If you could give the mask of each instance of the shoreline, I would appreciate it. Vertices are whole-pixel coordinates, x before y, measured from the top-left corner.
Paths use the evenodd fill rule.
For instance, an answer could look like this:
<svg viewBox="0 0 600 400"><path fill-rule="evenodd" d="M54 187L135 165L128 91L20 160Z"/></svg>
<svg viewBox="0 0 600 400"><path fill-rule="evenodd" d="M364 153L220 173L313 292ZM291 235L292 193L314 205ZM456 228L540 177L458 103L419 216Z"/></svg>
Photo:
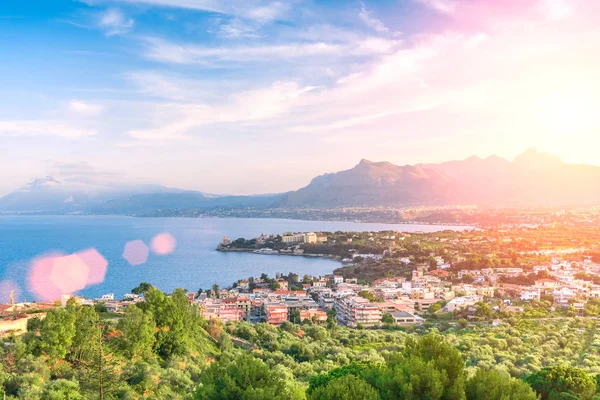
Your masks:
<svg viewBox="0 0 600 400"><path fill-rule="evenodd" d="M345 265L337 256L322 254L300 254L286 253L272 252L274 253L259 252L253 249L224 249L217 247L215 250L219 252L226 253L249 253L258 255L275 256L290 256L295 257L318 258L327 259L340 262L340 264Z"/></svg>
<svg viewBox="0 0 600 400"><path fill-rule="evenodd" d="M465 224L446 222L399 221L384 221L376 219L370 220L331 219L308 219L302 218L257 216L259 217L243 216L164 216L142 215L116 214L90 214L76 213L70 214L48 213L12 213L0 212L0 217L84 217L115 217L130 218L153 219L241 219L270 220L274 219L281 220L308 222L338 222L360 224L408 225L437 226L442 226L454 228L464 228L464 230L475 229L482 229L477 225Z"/></svg>

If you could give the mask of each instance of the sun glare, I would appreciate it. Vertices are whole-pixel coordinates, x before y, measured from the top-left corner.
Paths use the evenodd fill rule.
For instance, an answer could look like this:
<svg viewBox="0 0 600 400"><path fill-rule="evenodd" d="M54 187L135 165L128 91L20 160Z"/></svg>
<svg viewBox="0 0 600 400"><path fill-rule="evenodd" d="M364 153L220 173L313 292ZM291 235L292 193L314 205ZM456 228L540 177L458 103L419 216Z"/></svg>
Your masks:
<svg viewBox="0 0 600 400"><path fill-rule="evenodd" d="M594 114L592 106L587 100L585 96L566 95L561 93L556 93L549 98L544 106L543 114L543 118L548 122L549 128L555 130L566 133L570 132L592 130L594 129Z"/></svg>

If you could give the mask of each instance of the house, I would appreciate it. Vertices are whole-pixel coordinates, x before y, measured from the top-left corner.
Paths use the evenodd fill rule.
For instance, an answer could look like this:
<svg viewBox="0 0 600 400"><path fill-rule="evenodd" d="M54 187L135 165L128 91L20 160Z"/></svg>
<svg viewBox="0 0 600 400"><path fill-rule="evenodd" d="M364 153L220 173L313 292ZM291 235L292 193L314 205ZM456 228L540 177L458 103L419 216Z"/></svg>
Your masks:
<svg viewBox="0 0 600 400"><path fill-rule="evenodd" d="M18 316L14 319L10 318L4 320L0 320L0 337L4 338L8 336L13 335L19 336L25 334L27 331L27 324L29 317L24 315L22 316Z"/></svg>
<svg viewBox="0 0 600 400"><path fill-rule="evenodd" d="M284 279L280 278L281 279L277 279L277 283L279 284L279 289L284 290L288 290L288 281Z"/></svg>
<svg viewBox="0 0 600 400"><path fill-rule="evenodd" d="M299 312L301 321L304 321L305 319L310 320L316 319L316 321L320 323L328 321L327 320L327 313L323 310L319 309L313 310L315 309L308 309L306 310L302 310Z"/></svg>
<svg viewBox="0 0 600 400"><path fill-rule="evenodd" d="M464 296L462 297L458 297L453 299L446 304L442 309L442 311L447 312L452 312L472 306L482 299L478 296Z"/></svg>
<svg viewBox="0 0 600 400"><path fill-rule="evenodd" d="M532 288L525 290L521 291L520 295L520 299L526 301L536 300L540 300L540 289L538 288Z"/></svg>
<svg viewBox="0 0 600 400"><path fill-rule="evenodd" d="M274 325L280 325L288 320L288 309L286 305L279 303L273 304L267 304L265 308L267 319L267 323Z"/></svg>
<svg viewBox="0 0 600 400"><path fill-rule="evenodd" d="M413 315L409 313L405 312L392 312L390 314L394 320L394 325L405 326L409 326L422 323L424 321L421 317Z"/></svg>
<svg viewBox="0 0 600 400"><path fill-rule="evenodd" d="M339 284L344 282L344 280L343 276L339 275L334 275L333 280L334 284Z"/></svg>

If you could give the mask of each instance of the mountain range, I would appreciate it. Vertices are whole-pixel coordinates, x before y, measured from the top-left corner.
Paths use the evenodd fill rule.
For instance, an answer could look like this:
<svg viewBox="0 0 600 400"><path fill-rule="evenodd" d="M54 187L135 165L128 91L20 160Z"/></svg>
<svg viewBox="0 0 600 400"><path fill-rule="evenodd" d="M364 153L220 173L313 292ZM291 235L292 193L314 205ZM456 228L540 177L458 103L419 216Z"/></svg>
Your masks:
<svg viewBox="0 0 600 400"><path fill-rule="evenodd" d="M296 191L285 194L279 204L288 207L326 207L396 205L446 205L473 204L499 206L546 206L600 204L600 166L566 164L556 156L530 149L515 158L512 162L497 156L491 156L484 159L474 156L461 161L453 161L436 164L423 164L399 166L388 162L375 162L363 160L353 169L319 176L313 179L309 185Z"/></svg>
<svg viewBox="0 0 600 400"><path fill-rule="evenodd" d="M249 196L217 195L194 191L169 188L157 185L134 185L63 182L51 177L37 179L14 192L0 198L0 213L81 213L143 215L166 209L225 208L317 208L389 206L448 205L473 204L499 206L521 206L595 205L600 203L600 166L566 164L555 156L529 149L511 162L498 156L491 156L484 159L474 156L461 161L453 161L436 164L397 165L387 162L375 162L363 160L353 168L341 172L324 174L313 179L306 187L286 193Z"/></svg>

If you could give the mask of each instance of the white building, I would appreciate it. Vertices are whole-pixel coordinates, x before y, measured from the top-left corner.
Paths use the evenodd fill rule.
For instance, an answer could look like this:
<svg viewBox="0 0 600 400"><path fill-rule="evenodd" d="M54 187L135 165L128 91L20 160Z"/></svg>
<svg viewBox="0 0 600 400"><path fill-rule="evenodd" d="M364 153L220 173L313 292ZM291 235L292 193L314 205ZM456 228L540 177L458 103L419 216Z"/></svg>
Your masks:
<svg viewBox="0 0 600 400"><path fill-rule="evenodd" d="M521 292L520 296L521 300L529 301L534 300L540 300L540 289L538 288L530 288L532 289L525 290Z"/></svg>

